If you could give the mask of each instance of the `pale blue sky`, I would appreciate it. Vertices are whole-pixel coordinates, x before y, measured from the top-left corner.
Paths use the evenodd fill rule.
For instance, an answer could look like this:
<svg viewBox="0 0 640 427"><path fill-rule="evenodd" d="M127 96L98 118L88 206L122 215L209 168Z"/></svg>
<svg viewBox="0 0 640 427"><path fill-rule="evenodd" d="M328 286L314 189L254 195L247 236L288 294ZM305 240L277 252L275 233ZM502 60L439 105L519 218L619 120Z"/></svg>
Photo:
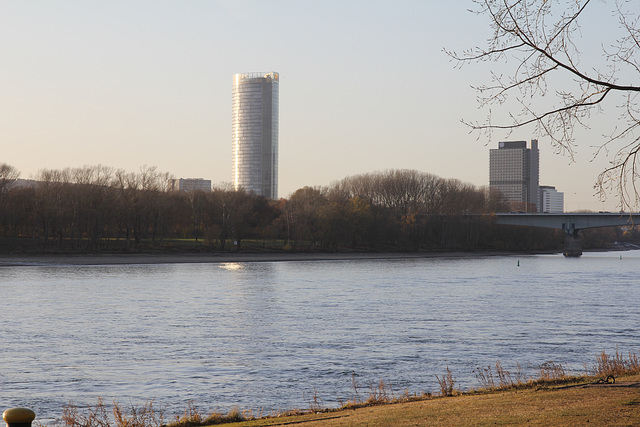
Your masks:
<svg viewBox="0 0 640 427"><path fill-rule="evenodd" d="M233 73L275 70L280 73L280 197L306 185L326 185L350 175L394 168L415 169L481 186L488 185L488 150L497 146L500 135L487 146L485 140L478 141L459 120L483 118L487 111L478 111L473 84L481 84L489 69L485 66L455 67L441 49L461 50L479 44L491 34L485 18L469 13L470 1L282 0L155 1L127 0L93 1L89 0L0 0L0 161L17 167L27 179L43 168L59 168L101 164L133 171L146 164L180 177L203 177L217 183L231 181L231 90ZM565 209L615 209L615 203L602 204L594 197L593 184L606 159L589 162L601 134L596 131L584 134L574 164L566 157L554 155L548 141L541 140L541 185L554 185L565 194ZM515 133L510 139L531 139L524 131Z"/></svg>

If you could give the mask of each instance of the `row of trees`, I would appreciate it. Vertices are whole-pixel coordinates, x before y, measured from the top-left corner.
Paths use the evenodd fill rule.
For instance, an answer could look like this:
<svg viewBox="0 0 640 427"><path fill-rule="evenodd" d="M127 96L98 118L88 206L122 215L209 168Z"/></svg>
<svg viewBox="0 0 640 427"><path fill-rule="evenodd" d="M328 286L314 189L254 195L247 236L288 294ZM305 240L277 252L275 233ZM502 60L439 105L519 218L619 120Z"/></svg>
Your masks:
<svg viewBox="0 0 640 427"><path fill-rule="evenodd" d="M3 250L70 250L74 251L131 250L185 246L200 250L238 250L248 245L268 249L283 248L293 250L342 250L533 249L556 248L562 243L562 237L553 231L518 229L494 225L489 216L476 216L506 209L500 197L487 189L413 170L393 170L353 176L323 188L304 187L293 193L288 199L272 200L223 185L208 192L178 192L168 190L169 174L160 172L154 167L143 167L136 173L100 166L90 166L60 170L42 170L30 185L16 185L17 172L9 165L0 165L0 233Z"/></svg>

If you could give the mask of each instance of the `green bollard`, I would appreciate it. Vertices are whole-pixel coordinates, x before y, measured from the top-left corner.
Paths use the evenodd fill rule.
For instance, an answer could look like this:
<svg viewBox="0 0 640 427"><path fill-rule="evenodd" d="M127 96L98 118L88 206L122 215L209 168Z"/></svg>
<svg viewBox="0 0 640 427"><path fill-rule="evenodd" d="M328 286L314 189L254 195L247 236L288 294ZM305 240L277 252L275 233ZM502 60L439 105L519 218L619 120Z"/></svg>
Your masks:
<svg viewBox="0 0 640 427"><path fill-rule="evenodd" d="M18 407L14 408L8 409L3 412L3 418L6 423L7 427L31 427L31 422L35 419L36 415L31 409Z"/></svg>

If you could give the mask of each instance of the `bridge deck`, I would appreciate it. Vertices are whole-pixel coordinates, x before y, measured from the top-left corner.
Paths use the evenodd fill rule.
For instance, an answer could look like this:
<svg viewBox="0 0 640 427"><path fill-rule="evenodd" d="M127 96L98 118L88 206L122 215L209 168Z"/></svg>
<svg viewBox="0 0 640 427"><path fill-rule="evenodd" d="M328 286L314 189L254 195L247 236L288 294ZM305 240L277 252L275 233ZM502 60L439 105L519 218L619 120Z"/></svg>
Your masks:
<svg viewBox="0 0 640 427"><path fill-rule="evenodd" d="M513 225L562 229L569 234L581 229L618 226L631 226L640 224L640 213L582 213L548 214L504 213L498 213L496 223L506 225Z"/></svg>

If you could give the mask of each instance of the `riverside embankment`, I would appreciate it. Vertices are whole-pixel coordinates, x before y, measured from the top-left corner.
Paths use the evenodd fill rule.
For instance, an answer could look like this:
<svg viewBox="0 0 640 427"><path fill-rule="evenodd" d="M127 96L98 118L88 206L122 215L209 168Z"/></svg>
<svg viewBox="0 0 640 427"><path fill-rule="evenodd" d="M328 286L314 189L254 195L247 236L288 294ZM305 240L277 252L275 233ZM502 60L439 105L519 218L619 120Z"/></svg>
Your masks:
<svg viewBox="0 0 640 427"><path fill-rule="evenodd" d="M235 253L172 253L160 252L156 253L92 254L57 254L53 253L35 254L0 254L0 266L59 265L123 265L201 263L258 262L318 261L405 259L452 258L484 257L516 255L512 253L491 251L493 252L349 252L340 253L322 252L298 253L277 252L255 253L245 252ZM528 254L519 254L525 256Z"/></svg>
<svg viewBox="0 0 640 427"><path fill-rule="evenodd" d="M349 426L387 427L420 426L471 426L492 425L545 426L585 426L589 425L612 426L640 426L640 374L630 377L618 379L615 384L598 384L588 383L563 386L540 387L472 394L426 400L360 408L353 410L344 410L300 416L280 417L228 424L235 427L282 426L293 425L297 427L310 426L344 427Z"/></svg>

